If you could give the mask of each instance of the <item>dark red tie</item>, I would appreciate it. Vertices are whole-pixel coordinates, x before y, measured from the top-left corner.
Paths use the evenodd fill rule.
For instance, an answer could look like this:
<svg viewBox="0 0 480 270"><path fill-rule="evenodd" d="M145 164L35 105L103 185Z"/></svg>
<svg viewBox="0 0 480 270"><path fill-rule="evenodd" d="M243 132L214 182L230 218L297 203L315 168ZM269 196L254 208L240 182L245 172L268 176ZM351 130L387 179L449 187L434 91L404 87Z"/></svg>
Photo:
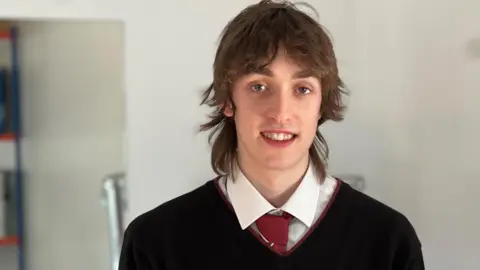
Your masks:
<svg viewBox="0 0 480 270"><path fill-rule="evenodd" d="M293 217L285 211L283 215L271 215L267 214L259 218L256 222L257 227L259 231L268 242L269 244L273 244L272 248L278 252L285 252L288 241L288 230L289 224Z"/></svg>

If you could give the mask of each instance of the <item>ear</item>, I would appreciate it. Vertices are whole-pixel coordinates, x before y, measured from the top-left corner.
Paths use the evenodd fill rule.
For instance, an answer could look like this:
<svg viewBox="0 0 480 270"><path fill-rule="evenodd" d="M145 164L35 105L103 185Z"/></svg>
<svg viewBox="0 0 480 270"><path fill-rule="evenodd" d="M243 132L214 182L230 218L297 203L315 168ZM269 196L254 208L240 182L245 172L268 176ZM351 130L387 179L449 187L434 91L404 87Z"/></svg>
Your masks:
<svg viewBox="0 0 480 270"><path fill-rule="evenodd" d="M232 117L233 115L233 109L231 105L232 104L223 104L222 107L223 112L226 117Z"/></svg>

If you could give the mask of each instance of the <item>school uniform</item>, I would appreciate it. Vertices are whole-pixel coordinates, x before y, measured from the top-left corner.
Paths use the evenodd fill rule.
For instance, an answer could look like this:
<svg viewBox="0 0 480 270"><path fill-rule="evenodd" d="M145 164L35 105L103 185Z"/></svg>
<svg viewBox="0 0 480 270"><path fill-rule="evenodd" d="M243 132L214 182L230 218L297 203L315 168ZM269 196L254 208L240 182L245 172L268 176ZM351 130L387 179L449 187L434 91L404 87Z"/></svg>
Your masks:
<svg viewBox="0 0 480 270"><path fill-rule="evenodd" d="M404 215L354 189L341 180L329 176L320 184L310 166L304 178L286 204L277 209L264 199L242 173L237 169L236 182L225 177L211 180L197 189L165 203L137 217L126 229L118 270L176 270L199 269L219 270L253 269L272 270L287 269L304 270L315 269L340 270L423 270L424 266L420 242L411 224Z"/></svg>

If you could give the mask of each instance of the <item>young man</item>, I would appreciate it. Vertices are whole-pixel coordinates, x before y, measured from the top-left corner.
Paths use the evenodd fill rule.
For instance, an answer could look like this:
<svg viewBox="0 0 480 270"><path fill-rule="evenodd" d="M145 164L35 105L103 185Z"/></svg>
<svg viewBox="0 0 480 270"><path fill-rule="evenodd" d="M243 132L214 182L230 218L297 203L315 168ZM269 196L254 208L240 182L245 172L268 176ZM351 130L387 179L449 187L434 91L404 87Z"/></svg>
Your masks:
<svg viewBox="0 0 480 270"><path fill-rule="evenodd" d="M330 39L318 23L291 4L263 1L245 9L229 23L223 31L215 59L213 82L205 93L203 103L215 108L210 121L202 126L202 130L211 130L212 154L212 167L219 176L193 191L163 204L135 219L126 229L120 261L120 270L251 269L405 270L419 270L424 268L420 243L409 221L401 214L352 188L341 180L333 178L326 173L328 148L317 127L329 120L340 121L343 117L342 95L346 93L338 73L335 55Z"/></svg>

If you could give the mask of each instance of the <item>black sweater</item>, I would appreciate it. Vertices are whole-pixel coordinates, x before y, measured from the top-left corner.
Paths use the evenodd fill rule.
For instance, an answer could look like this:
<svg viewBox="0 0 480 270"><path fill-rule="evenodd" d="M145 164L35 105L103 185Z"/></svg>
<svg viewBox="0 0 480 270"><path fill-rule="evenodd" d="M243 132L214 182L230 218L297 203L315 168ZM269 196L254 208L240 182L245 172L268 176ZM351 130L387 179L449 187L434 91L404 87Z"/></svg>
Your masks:
<svg viewBox="0 0 480 270"><path fill-rule="evenodd" d="M224 199L214 179L204 185L186 194L165 203L152 210L137 217L126 229L118 270L185 270L189 269L202 270L243 270L250 269L273 270L291 269L300 270L318 269L331 270L419 270L424 268L420 243L412 226L404 216L396 211L341 182L326 212L315 224L297 246L286 254L282 255L273 252L250 231L241 229L235 214L229 204Z"/></svg>

